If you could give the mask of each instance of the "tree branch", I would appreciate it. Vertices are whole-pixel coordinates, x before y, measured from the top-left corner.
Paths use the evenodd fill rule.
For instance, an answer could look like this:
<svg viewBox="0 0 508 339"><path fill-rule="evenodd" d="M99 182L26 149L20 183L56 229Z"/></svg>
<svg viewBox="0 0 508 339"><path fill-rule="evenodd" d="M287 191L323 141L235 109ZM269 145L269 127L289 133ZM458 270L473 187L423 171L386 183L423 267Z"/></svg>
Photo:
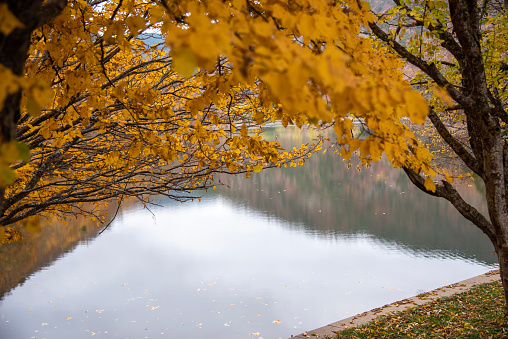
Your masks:
<svg viewBox="0 0 508 339"><path fill-rule="evenodd" d="M404 167L403 169L413 184L422 191L430 195L443 198L449 201L466 219L470 221L485 233L493 243L496 243L496 232L493 225L475 208L466 202L452 185L446 181L441 181L441 184L436 185L436 191L432 192L425 188L424 183L424 179L418 174L411 169Z"/></svg>
<svg viewBox="0 0 508 339"><path fill-rule="evenodd" d="M442 122L435 111L431 107L429 110L429 118L436 129L445 142L447 143L460 158L471 170L478 175L483 178L484 176L484 172L482 166L474 156L453 136Z"/></svg>
<svg viewBox="0 0 508 339"><path fill-rule="evenodd" d="M417 67L425 73L440 86L445 87L452 98L461 105L465 107L473 107L474 103L472 99L465 96L457 90L454 87L443 75L437 68L434 63L429 63L411 53L403 46L385 32L375 23L369 23L369 26L374 34L380 39L391 46L399 55L410 63Z"/></svg>

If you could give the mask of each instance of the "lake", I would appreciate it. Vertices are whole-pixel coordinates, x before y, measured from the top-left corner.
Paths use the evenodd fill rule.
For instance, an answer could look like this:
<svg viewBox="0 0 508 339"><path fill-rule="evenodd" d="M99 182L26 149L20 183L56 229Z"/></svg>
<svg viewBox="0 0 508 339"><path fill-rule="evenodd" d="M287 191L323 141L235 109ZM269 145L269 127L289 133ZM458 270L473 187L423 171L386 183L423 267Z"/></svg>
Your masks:
<svg viewBox="0 0 508 339"><path fill-rule="evenodd" d="M56 244L56 235L65 232L46 227L39 238L0 247L0 257L10 273L2 270L5 293L0 302L0 338L157 338L286 338L386 304L483 273L495 268L496 258L487 237L459 215L446 201L427 196L412 186L402 171L392 169L385 160L359 172L330 151L324 155L312 157L304 167L266 170L247 179L243 176L221 178L230 186L208 191L201 200L182 204L164 200L158 201L162 206L144 209L134 203L124 208L102 235L79 226L76 231ZM286 146L305 142L309 137L296 130L271 129L268 135ZM475 181L460 188L470 203L484 209L483 188ZM44 237L49 244L35 243Z"/></svg>

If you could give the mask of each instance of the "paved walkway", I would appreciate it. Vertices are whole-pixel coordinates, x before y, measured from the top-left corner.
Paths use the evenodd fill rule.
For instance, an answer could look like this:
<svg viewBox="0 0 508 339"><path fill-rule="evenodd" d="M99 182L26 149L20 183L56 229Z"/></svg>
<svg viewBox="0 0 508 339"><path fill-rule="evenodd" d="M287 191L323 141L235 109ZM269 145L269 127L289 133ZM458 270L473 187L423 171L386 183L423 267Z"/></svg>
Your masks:
<svg viewBox="0 0 508 339"><path fill-rule="evenodd" d="M402 311L408 308L427 303L441 297L445 297L468 290L475 285L500 280L499 271L496 270L450 285L406 299L350 317L311 331L305 332L295 337L292 336L293 339L314 338L333 338L335 333L350 327L356 327L367 323L379 316Z"/></svg>

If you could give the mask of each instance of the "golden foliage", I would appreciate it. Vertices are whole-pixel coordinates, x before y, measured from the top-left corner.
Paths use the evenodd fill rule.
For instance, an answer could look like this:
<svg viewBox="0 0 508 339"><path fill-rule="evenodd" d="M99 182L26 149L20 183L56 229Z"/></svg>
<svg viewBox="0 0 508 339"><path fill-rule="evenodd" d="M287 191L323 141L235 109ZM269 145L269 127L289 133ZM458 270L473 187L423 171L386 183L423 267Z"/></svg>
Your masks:
<svg viewBox="0 0 508 339"><path fill-rule="evenodd" d="M23 238L21 234L14 228L8 227L0 227L0 246L5 243L10 243L18 241L21 241Z"/></svg>
<svg viewBox="0 0 508 339"><path fill-rule="evenodd" d="M215 55L215 69L193 69L184 77L174 71L174 62L163 45L164 40L160 30L164 21L154 21L150 13L163 13L158 5L132 1L110 2L94 7L83 1L71 1L62 14L50 24L34 31L25 70L26 77L20 80L24 95L16 142L5 144L0 148L0 160L4 161L8 172L0 172L1 184L7 185L5 210L0 218L0 224L8 224L39 213L63 217L82 213L100 222L94 209L84 209L85 203L100 204L105 200L133 196L145 202L150 196L161 194L175 199L186 200L190 191L210 187L216 173L254 173L265 167L299 163L315 146L306 146L291 152L284 152L277 142L263 141L259 127L275 120L280 111L262 102L258 84L236 82L229 60ZM26 228L37 232L37 223L28 220Z"/></svg>
<svg viewBox="0 0 508 339"><path fill-rule="evenodd" d="M427 176L435 174L430 165L432 155L422 147L404 119L420 125L428 113L426 101L403 80L402 62L386 48L361 32L376 19L366 2L313 0L283 1L172 1L150 2L129 0L101 2L98 6L81 0L73 0L52 23L34 30L23 79L14 77L3 67L0 71L7 79L0 87L0 104L7 94L23 89L22 116L19 122L17 137L20 143L6 146L9 150L0 154L5 167L0 168L1 184L8 185L6 206L0 223L10 223L44 211L62 216L83 212L80 204L133 195L144 201L149 195L164 194L172 198L186 199L179 192L209 187L216 172L245 173L257 172L268 166L296 165L319 144L284 153L277 142L263 141L259 128L267 123L280 121L282 125L333 124L342 148L341 153L347 160L353 151L359 150L364 164L379 160L384 152L395 167L408 167ZM356 120L367 124L373 133L365 139L355 138L351 131ZM31 150L27 160L26 146Z"/></svg>

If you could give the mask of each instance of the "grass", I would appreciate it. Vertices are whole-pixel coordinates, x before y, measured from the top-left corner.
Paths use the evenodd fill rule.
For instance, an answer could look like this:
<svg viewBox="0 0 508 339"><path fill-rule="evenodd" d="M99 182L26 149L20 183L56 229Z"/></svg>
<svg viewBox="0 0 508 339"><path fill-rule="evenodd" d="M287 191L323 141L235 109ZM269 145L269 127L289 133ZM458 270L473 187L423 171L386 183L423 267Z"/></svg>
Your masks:
<svg viewBox="0 0 508 339"><path fill-rule="evenodd" d="M427 304L415 307L402 312L377 318L372 322L360 327L347 329L337 334L336 339L355 338L493 338L508 338L508 320L504 312L504 298L501 282L496 282L478 285L467 291L450 297L441 298Z"/></svg>

